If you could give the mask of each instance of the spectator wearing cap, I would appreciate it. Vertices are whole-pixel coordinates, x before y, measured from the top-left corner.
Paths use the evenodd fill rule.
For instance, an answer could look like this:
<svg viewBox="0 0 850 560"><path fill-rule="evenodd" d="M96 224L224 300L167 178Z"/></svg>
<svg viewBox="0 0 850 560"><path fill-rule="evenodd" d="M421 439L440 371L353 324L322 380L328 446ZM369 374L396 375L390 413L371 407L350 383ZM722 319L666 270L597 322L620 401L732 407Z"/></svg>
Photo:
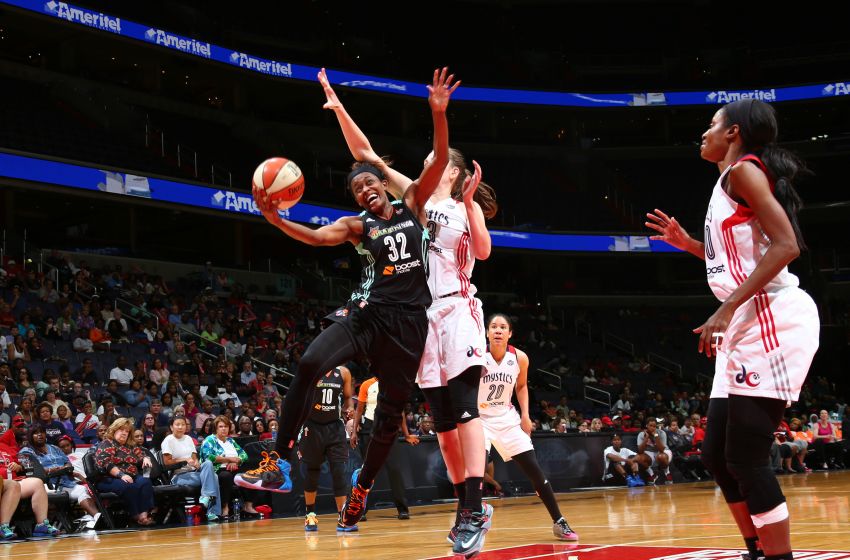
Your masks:
<svg viewBox="0 0 850 560"><path fill-rule="evenodd" d="M19 455L29 455L41 464L50 482L69 495L71 499L76 501L87 514L78 521L92 525L87 528L93 528L100 514L90 493L85 484L79 482L68 472L62 474L58 473L73 467L67 456L59 447L47 443L47 435L42 425L35 425L29 430L28 439L28 445L20 450ZM60 439L71 439L66 434Z"/></svg>
<svg viewBox="0 0 850 560"><path fill-rule="evenodd" d="M58 536L59 530L52 526L47 519L48 499L44 484L37 478L25 478L18 455L20 450L21 442L25 439L27 431L26 423L21 417L16 415L12 420L12 428L0 436L0 479L4 480L0 505L5 504L17 503L20 498L29 498L35 519L44 520L33 528L33 536ZM6 540L15 537L14 533L10 527L11 516L17 507L7 509L0 506L0 540Z"/></svg>
<svg viewBox="0 0 850 560"><path fill-rule="evenodd" d="M615 481L626 484L630 487L644 486L644 483L639 474L641 468L645 469L636 459L637 453L627 448L622 447L622 440L620 435L616 433L611 437L611 445L604 450L603 454L604 462L603 481Z"/></svg>

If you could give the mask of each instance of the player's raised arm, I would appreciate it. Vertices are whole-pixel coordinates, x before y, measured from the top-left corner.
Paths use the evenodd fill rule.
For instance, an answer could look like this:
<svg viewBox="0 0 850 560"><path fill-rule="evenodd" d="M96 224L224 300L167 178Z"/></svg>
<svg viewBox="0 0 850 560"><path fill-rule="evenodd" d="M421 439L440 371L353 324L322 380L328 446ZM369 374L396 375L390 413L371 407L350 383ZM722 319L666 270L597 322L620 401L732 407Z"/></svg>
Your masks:
<svg viewBox="0 0 850 560"><path fill-rule="evenodd" d="M367 137L349 114L338 98L327 77L326 71L323 67L318 74L318 79L323 88L326 98L323 108L334 112L340 125L341 130L352 155L356 161L370 163L383 172L388 181L388 191L397 199L401 199L412 180L387 164L373 149Z"/></svg>
<svg viewBox="0 0 850 560"><path fill-rule="evenodd" d="M434 157L428 161L418 179L411 184L404 195L404 201L420 218L421 223L425 224L425 215L424 208L426 203L438 186L443 172L449 161L449 153L448 126L446 116L446 111L451 95L461 83L460 81L453 83L454 75L447 75L448 70L445 66L442 70L435 69L432 84L428 86L429 96L428 100L431 107L434 126Z"/></svg>

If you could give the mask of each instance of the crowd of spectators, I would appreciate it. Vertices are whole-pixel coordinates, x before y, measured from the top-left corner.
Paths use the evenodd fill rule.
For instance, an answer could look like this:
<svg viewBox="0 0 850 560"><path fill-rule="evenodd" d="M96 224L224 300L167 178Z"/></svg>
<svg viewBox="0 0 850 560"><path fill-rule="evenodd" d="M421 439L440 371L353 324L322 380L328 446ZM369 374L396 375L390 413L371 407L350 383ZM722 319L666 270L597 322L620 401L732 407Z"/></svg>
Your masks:
<svg viewBox="0 0 850 560"><path fill-rule="evenodd" d="M162 451L164 463L185 462L175 481L200 487L210 522L228 517L233 474L243 466L242 452L230 443L246 437L259 441L275 438L283 403L281 394L307 345L318 334L326 308L298 302L251 303L244 290L223 272L204 271L195 281L168 282L135 267L95 269L60 254L52 254L44 275L7 260L0 277L0 429L17 435L17 453L24 447L50 469L62 466L63 455L76 470L57 479L82 508L84 524L98 523L88 496L77 488L85 475L72 458L87 448L96 449L98 465L107 476L102 489L125 495L131 517L140 527L154 523L150 489L141 475L152 459L144 450ZM515 308L510 311L517 327L514 342L565 386L554 393L530 371L531 393L547 396L531 400L535 432L643 434L652 422L674 455L672 464L697 479L708 475L687 458L698 454L708 403L707 381L687 383L667 372L656 372L646 359L603 352L576 357L564 343L564 331L532 309ZM850 422L850 411L826 378L814 377L789 413L788 423L777 427L776 469L782 471L843 467L846 445L841 439ZM415 394L404 410L408 432L416 437L434 435L433 420L421 395ZM609 407L580 398L583 387L592 387L611 395ZM349 364L356 381L369 377L368 364ZM649 463L638 460L644 482L657 466L655 455ZM256 514L251 499L246 499L243 514ZM9 451L5 464L16 463Z"/></svg>

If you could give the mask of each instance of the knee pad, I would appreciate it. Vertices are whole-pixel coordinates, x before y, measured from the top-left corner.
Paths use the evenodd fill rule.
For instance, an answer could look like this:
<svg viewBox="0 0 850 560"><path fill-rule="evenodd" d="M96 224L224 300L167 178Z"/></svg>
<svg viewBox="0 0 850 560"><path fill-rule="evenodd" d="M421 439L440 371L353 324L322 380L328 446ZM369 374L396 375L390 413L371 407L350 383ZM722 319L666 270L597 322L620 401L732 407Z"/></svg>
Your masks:
<svg viewBox="0 0 850 560"><path fill-rule="evenodd" d="M434 431L437 433L445 433L453 430L457 427L451 407L451 399L449 395L447 387L436 387L422 390L427 402L434 422Z"/></svg>
<svg viewBox="0 0 850 560"><path fill-rule="evenodd" d="M333 483L334 496L346 496L348 489L348 481L349 475L346 463L339 462L335 462L330 464Z"/></svg>
<svg viewBox="0 0 850 560"><path fill-rule="evenodd" d="M402 412L403 402L396 403L386 400L380 399L376 410L374 422L372 429L372 440L376 441L383 444L390 444L395 441L401 425L402 419Z"/></svg>
<svg viewBox="0 0 850 560"><path fill-rule="evenodd" d="M741 493L747 503L748 508L752 515L763 513L772 510L785 501L784 497L773 470L768 464L756 465L745 463L730 463L726 465L728 470L737 482Z"/></svg>
<svg viewBox="0 0 850 560"><path fill-rule="evenodd" d="M321 466L314 466L308 465L305 479L304 484L304 490L307 492L316 492L318 487L318 482L321 470Z"/></svg>
<svg viewBox="0 0 850 560"><path fill-rule="evenodd" d="M478 410L478 396L480 380L482 370L482 366L472 366L456 377L448 381L448 388L454 420L459 424L465 423L479 417Z"/></svg>

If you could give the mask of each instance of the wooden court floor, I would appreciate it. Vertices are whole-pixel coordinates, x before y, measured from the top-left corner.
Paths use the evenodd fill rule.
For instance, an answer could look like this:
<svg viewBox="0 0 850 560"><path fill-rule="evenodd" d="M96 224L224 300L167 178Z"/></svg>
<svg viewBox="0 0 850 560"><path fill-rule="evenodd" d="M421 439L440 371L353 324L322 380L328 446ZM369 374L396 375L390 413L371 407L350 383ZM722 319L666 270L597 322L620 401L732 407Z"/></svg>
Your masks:
<svg viewBox="0 0 850 560"><path fill-rule="evenodd" d="M338 535L335 530L335 516L321 515L319 533L305 534L301 518L275 519L67 538L57 540L0 545L0 559L41 560L137 560L142 559L243 560L269 558L320 559L410 559L447 557L451 552L445 538L453 516L452 504L412 508L410 521L396 520L394 509L369 511L369 520L360 524L360 533ZM544 507L535 497L491 500L495 509L493 526L487 537L483 558L556 558L578 560L597 557L583 550L611 550L606 558L639 558L622 547L651 547L659 551L681 547L738 548L742 544L720 494L711 483L692 483L634 489L598 490L558 495L562 511L580 536L580 546L569 552L550 554L535 551L558 551ZM794 550L848 551L847 555L815 555L810 558L850 558L850 470L779 477L791 509ZM664 555L659 552L645 558L721 558L697 554ZM544 545L535 549L524 545Z"/></svg>

